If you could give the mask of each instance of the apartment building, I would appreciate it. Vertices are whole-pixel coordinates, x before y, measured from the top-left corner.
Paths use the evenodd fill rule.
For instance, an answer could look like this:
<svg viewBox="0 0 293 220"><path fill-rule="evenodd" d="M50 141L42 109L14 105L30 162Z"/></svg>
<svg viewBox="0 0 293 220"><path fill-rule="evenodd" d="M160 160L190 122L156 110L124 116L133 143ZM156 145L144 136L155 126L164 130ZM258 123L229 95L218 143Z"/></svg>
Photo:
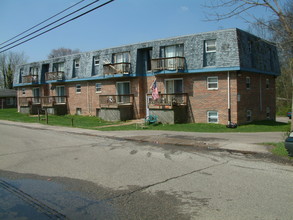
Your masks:
<svg viewBox="0 0 293 220"><path fill-rule="evenodd" d="M276 47L270 43L239 29L222 30L145 42L66 56L27 64L19 66L15 74L14 85L17 89L19 111L23 113L37 114L38 109L45 109L51 114L72 114L97 116L107 120L125 120L143 118L150 114L157 115L159 120L163 123L215 123L226 124L231 122L239 124L247 123L258 120L275 119L276 106L275 95L275 80L280 71Z"/></svg>

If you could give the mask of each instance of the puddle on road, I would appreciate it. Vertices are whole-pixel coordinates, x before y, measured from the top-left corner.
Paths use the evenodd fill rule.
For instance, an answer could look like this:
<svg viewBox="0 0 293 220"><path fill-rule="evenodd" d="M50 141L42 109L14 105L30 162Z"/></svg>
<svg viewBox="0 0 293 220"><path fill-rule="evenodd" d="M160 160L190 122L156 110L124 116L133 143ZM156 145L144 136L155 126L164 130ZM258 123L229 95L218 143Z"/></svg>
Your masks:
<svg viewBox="0 0 293 220"><path fill-rule="evenodd" d="M32 220L53 219L116 219L115 211L111 204L104 202L91 199L81 193L67 190L62 184L49 181L28 179L22 179L12 180L4 178L0 178L0 219L28 219Z"/></svg>
<svg viewBox="0 0 293 220"><path fill-rule="evenodd" d="M189 219L191 217L178 211L181 204L182 206L182 201L175 196L169 195L162 191L153 194L145 191L140 191L138 186L129 186L129 190L115 190L97 185L87 181L61 177L47 177L29 174L22 174L0 170L0 219L4 219L23 220L28 219L32 220L63 219L110 219L128 219L167 219L171 220L180 219Z"/></svg>

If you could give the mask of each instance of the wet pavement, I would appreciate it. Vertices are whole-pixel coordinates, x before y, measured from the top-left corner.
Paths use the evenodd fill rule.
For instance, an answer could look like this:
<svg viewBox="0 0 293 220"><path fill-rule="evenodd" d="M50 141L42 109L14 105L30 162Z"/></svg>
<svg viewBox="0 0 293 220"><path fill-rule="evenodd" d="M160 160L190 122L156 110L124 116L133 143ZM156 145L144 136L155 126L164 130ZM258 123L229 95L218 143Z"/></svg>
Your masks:
<svg viewBox="0 0 293 220"><path fill-rule="evenodd" d="M177 207L180 201L174 197L166 194L162 192L152 195L142 192L140 188L135 186L130 186L128 190L114 190L99 186L86 181L68 178L54 177L45 177L28 174L21 174L10 172L0 170L0 219L10 220L37 220L60 219L110 219L143 219L151 217L151 219L157 219L164 215L168 219L189 219L185 215L178 213ZM148 202L151 201L151 206Z"/></svg>

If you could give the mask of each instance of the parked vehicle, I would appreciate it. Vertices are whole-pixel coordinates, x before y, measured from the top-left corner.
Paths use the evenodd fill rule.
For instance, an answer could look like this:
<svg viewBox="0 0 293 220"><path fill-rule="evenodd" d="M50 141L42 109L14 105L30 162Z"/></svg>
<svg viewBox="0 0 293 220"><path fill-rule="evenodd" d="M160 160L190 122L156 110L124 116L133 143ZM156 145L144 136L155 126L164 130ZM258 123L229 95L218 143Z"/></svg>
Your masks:
<svg viewBox="0 0 293 220"><path fill-rule="evenodd" d="M288 137L287 139L286 137L285 143L285 147L288 152L288 155L291 157L293 157L293 132L291 132Z"/></svg>
<svg viewBox="0 0 293 220"><path fill-rule="evenodd" d="M287 118L288 116L290 120L292 116L292 113L291 112L287 112Z"/></svg>

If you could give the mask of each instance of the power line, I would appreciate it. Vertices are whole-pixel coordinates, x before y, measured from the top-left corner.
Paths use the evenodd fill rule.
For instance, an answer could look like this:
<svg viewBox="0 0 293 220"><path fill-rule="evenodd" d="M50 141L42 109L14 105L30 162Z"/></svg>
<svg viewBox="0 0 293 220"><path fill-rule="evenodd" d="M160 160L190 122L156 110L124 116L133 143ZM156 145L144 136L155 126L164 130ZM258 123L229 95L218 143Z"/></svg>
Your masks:
<svg viewBox="0 0 293 220"><path fill-rule="evenodd" d="M70 9L84 1L86 0L82 0L73 5L63 10L52 16L37 24L30 28L15 36L11 38L0 44L1 45L2 45L18 37L19 36L20 36L29 31L37 27L51 19L57 16Z"/></svg>
<svg viewBox="0 0 293 220"><path fill-rule="evenodd" d="M76 19L85 15L91 12L108 4L116 0L111 0L98 6L77 16L62 23L56 26L54 26L54 27L43 32L30 38L19 43L4 50L0 51L0 53L4 52L13 48L22 44L31 40L44 34L61 26Z"/></svg>
<svg viewBox="0 0 293 220"><path fill-rule="evenodd" d="M93 4L101 0L94 0L96 1L89 3L91 4L86 5L81 8L78 9L73 12L70 13L55 21L31 33L26 35L25 36L18 39L4 46L0 47L0 50L9 46L15 43L32 35L52 25L62 20L67 17L68 17L73 14L74 14L79 11L83 10L84 8L88 7Z"/></svg>

